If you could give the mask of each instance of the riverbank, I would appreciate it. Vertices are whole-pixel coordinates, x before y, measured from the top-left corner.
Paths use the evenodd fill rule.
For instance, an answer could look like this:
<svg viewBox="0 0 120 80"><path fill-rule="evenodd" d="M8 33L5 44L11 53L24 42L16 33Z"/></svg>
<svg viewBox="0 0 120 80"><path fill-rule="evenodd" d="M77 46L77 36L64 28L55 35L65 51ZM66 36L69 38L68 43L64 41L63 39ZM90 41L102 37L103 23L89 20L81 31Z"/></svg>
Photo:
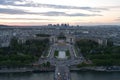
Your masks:
<svg viewBox="0 0 120 80"><path fill-rule="evenodd" d="M89 71L87 70L94 71L102 71L111 72L116 71L120 72L120 66L108 66L110 67L104 66L95 66L93 67L80 67L82 68L72 67L69 69L72 71Z"/></svg>
<svg viewBox="0 0 120 80"><path fill-rule="evenodd" d="M9 69L5 68L4 69L0 69L0 73L19 73L32 72L36 72L34 73L41 72L54 72L55 69L53 68L40 68L42 69L36 68L18 68L12 69L14 68Z"/></svg>
<svg viewBox="0 0 120 80"><path fill-rule="evenodd" d="M104 66L100 66L88 67L84 67L78 68L74 66L72 66L71 68L70 66L70 71L99 71L112 72L120 72L120 66L112 66L108 67ZM43 69L35 68L18 68L12 69L14 68L10 69L4 68L6 69L0 69L0 73L19 73L32 72L38 73L43 72L54 72L55 70L55 68L41 68Z"/></svg>

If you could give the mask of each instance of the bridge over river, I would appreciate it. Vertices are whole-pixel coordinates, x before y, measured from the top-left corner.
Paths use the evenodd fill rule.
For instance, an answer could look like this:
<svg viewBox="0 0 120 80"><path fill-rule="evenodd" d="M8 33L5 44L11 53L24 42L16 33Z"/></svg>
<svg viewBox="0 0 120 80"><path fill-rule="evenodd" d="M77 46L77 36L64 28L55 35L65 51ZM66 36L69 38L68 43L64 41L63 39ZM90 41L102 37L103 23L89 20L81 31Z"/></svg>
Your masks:
<svg viewBox="0 0 120 80"><path fill-rule="evenodd" d="M69 70L68 66L62 65L58 65L57 67L56 65L55 73L54 80L72 80L69 78L71 78L70 74L70 70Z"/></svg>

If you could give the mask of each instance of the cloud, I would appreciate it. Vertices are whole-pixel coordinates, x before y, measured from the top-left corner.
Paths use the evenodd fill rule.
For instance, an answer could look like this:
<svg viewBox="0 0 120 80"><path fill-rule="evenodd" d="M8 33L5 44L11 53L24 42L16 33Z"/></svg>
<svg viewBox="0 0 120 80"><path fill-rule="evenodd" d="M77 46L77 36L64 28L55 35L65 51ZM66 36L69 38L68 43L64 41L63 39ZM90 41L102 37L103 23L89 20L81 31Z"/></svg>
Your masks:
<svg viewBox="0 0 120 80"><path fill-rule="evenodd" d="M37 15L50 16L70 16L68 17L72 16L71 17L84 16L84 17L87 16L101 16L103 15L97 14L91 14L77 13L73 13L71 14L64 12L51 11L47 12L36 12L38 13L34 12L28 12L23 10L11 9L0 8L0 13L9 14L36 14L34 15L38 14Z"/></svg>
<svg viewBox="0 0 120 80"><path fill-rule="evenodd" d="M88 16L103 16L99 14L88 14L78 13L74 13L70 14L63 12L56 12L54 11L52 12L53 11L49 12L39 13L45 16L70 16L68 17L72 16L70 17L75 16L73 17L77 16L75 17L81 16L85 16L83 17Z"/></svg>
<svg viewBox="0 0 120 80"><path fill-rule="evenodd" d="M120 21L120 17L118 17L118 18L113 21Z"/></svg>
<svg viewBox="0 0 120 80"><path fill-rule="evenodd" d="M10 9L4 8L0 8L0 13L9 14L43 14L41 13L30 12L18 9Z"/></svg>
<svg viewBox="0 0 120 80"><path fill-rule="evenodd" d="M9 14L25 14L28 13L22 10L10 9L0 8L0 13Z"/></svg>
<svg viewBox="0 0 120 80"><path fill-rule="evenodd" d="M0 19L4 19L11 20L46 20L44 21L55 20L53 19L40 18L1 18L0 16Z"/></svg>
<svg viewBox="0 0 120 80"><path fill-rule="evenodd" d="M9 14L31 14L45 16L65 16L74 17L81 16L85 17L88 16L86 17L93 16L102 16L101 14L97 14L95 13L94 15L94 12L99 12L107 10L110 10L107 8L101 8L87 7L70 6L62 5L48 4L44 4L31 2L31 0L18 0L20 1L16 0L1 0L0 5L5 6L11 5L9 6L11 7L0 7L0 13ZM71 13L73 14L67 13L65 12L60 9L74 9L72 10L76 9L80 10L84 10L92 12L91 14L81 13ZM30 12L28 9L32 9L33 8L34 9L35 7L40 8L53 8L53 10L46 12L48 11L44 12ZM27 9L28 10L23 9L23 7L27 7ZM59 12L57 11L56 12L56 8L58 10L59 9L60 11ZM32 8L30 8L31 6Z"/></svg>
<svg viewBox="0 0 120 80"><path fill-rule="evenodd" d="M72 6L58 5L51 4L47 4L33 3L28 3L24 4L20 5L22 4L15 4L13 5L20 6L24 6L31 7L29 6L36 7L41 7L48 8L61 9L75 9L86 10L92 12L99 12L109 10L108 8L103 8L89 7L82 7ZM22 2L21 1L21 3L22 3Z"/></svg>
<svg viewBox="0 0 120 80"><path fill-rule="evenodd" d="M22 6L26 7L24 6L29 7L40 7L44 8L42 7L47 8L61 9L77 9L84 10L92 12L99 12L109 10L108 8L104 8L90 7L85 7L71 6L62 5L48 4L44 4L31 2L31 0L18 0L20 1L16 0L1 0L0 3L2 5L7 5L20 6L18 7Z"/></svg>
<svg viewBox="0 0 120 80"><path fill-rule="evenodd" d="M18 1L16 0L0 0L0 4L5 5L13 5L15 1ZM23 0L18 0L21 1Z"/></svg>
<svg viewBox="0 0 120 80"><path fill-rule="evenodd" d="M80 13L77 13L73 14L67 14L70 16L101 16L103 15L97 14L86 14Z"/></svg>
<svg viewBox="0 0 120 80"><path fill-rule="evenodd" d="M42 15L47 16L66 16L68 15L64 12L60 12L52 11L50 12L45 12L41 13Z"/></svg>
<svg viewBox="0 0 120 80"><path fill-rule="evenodd" d="M104 6L104 8L114 9L115 7L115 9L119 8L120 10L120 6Z"/></svg>

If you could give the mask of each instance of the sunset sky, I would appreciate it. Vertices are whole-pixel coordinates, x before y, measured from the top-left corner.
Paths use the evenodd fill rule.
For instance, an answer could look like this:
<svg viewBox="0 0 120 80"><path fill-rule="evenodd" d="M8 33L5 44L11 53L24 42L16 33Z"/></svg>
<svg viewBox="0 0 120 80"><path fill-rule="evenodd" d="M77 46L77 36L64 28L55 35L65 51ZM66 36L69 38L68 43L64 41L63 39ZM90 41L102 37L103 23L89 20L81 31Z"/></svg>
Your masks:
<svg viewBox="0 0 120 80"><path fill-rule="evenodd" d="M0 0L0 24L11 25L42 25L51 24L55 24L60 23L58 24L64 23L68 23L72 25L109 25L120 25L120 0Z"/></svg>

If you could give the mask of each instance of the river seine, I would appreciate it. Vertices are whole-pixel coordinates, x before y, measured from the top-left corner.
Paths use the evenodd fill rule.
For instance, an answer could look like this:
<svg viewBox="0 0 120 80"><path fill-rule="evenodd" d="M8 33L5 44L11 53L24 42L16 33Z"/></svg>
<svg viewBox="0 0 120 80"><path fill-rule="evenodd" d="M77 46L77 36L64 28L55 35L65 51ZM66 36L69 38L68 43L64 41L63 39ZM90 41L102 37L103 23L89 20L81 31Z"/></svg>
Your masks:
<svg viewBox="0 0 120 80"><path fill-rule="evenodd" d="M120 80L120 72L97 72L91 71L88 71L84 72L71 72L71 79L74 80ZM0 80L54 80L54 72L46 72L42 73L9 73L5 74L5 73L0 74Z"/></svg>

